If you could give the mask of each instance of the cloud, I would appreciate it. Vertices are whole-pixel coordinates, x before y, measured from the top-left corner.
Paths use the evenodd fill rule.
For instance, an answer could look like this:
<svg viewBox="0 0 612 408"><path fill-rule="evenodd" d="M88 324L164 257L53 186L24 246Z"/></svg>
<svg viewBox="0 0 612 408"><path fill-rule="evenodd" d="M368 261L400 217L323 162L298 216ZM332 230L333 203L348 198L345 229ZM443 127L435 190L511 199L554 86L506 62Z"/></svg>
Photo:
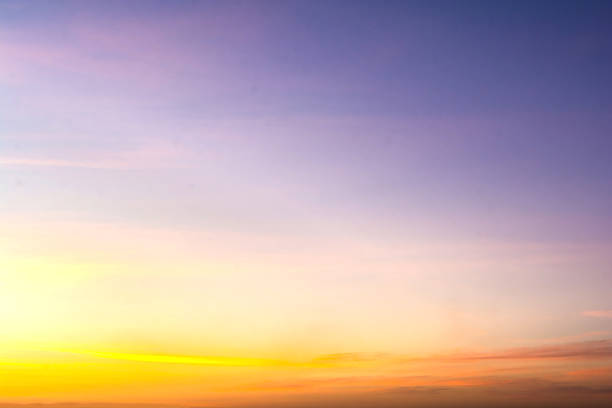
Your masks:
<svg viewBox="0 0 612 408"><path fill-rule="evenodd" d="M604 407L609 406L609 399L612 394L612 387L604 384L590 385L554 381L531 377L520 379L504 377L480 386L469 388L457 388L434 385L430 386L399 386L369 391L350 390L345 389L332 393L317 393L295 394L279 401L269 398L244 403L234 405L238 407L284 407L299 408L323 406L333 408L375 407L396 408L409 406L414 408L451 407L456 408L515 407Z"/></svg>
<svg viewBox="0 0 612 408"><path fill-rule="evenodd" d="M571 376L586 378L597 377L612 377L612 367L601 367L597 368L593 368L581 369L568 372L567 374Z"/></svg>
<svg viewBox="0 0 612 408"><path fill-rule="evenodd" d="M460 361L496 360L550 359L567 358L585 359L602 358L612 358L612 339L597 340L552 344L541 346L522 347L503 350L495 352L466 352L422 357L397 355L386 353L343 353L320 356L313 362L330 363L351 363L388 362L409 363L413 362ZM599 335L608 334L607 330L599 332L592 332L574 337L579 338L588 335Z"/></svg>
<svg viewBox="0 0 612 408"><path fill-rule="evenodd" d="M142 362L182 364L195 365L235 367L256 366L262 367L265 366L289 366L294 364L287 362L278 360L237 357L196 356L167 355L128 353L108 352L81 350L62 350L65 352L109 359Z"/></svg>
<svg viewBox="0 0 612 408"><path fill-rule="evenodd" d="M609 330L602 330L598 331L591 331L573 335L557 337L534 339L523 339L517 340L517 343L524 344L530 344L549 345L552 343L572 343L581 341L601 339L609 336L612 332Z"/></svg>
<svg viewBox="0 0 612 408"><path fill-rule="evenodd" d="M222 366L298 367L307 368L325 368L364 364L375 362L379 362L391 365L408 363L449 362L466 362L486 360L521 360L544 359L607 359L612 358L612 339L601 340L536 347L524 347L489 353L461 353L424 357L408 357L384 353L343 353L324 355L305 362L255 358L236 357L200 356L167 355L111 352L84 350L58 350L65 352L109 359L144 362Z"/></svg>
<svg viewBox="0 0 612 408"><path fill-rule="evenodd" d="M583 316L601 318L612 318L612 310L589 310L582 312Z"/></svg>
<svg viewBox="0 0 612 408"><path fill-rule="evenodd" d="M485 353L472 353L452 355L439 358L443 360L498 360L543 359L566 358L591 359L606 358L612 358L612 339L601 340L572 343L535 347L526 347L510 349L501 352Z"/></svg>
<svg viewBox="0 0 612 408"><path fill-rule="evenodd" d="M385 393L394 394L408 394L421 393L436 394L441 392L450 390L450 387L426 386L402 386L400 387L391 388L386 390L385 389Z"/></svg>
<svg viewBox="0 0 612 408"><path fill-rule="evenodd" d="M612 394L612 387L608 384L593 384L573 382L556 381L538 377L518 378L498 378L496 382L491 384L493 388L496 388L501 394L512 395L527 394L531 396L547 395L560 396L558 395L581 397L600 395L608 395Z"/></svg>
<svg viewBox="0 0 612 408"><path fill-rule="evenodd" d="M11 166L23 166L46 167L57 167L80 168L105 169L115 169L126 168L126 166L116 162L94 161L76 161L56 159L41 159L31 158L9 157L2 157L0 160L0 164Z"/></svg>
<svg viewBox="0 0 612 408"><path fill-rule="evenodd" d="M0 165L13 166L54 167L102 169L133 169L179 167L183 166L193 157L188 151L166 143L149 143L149 145L127 151L122 151L112 152L103 156L90 152L77 152L81 157L88 156L85 160L81 159L63 158L50 158L30 157L8 156L0 156ZM73 155L78 154L75 151Z"/></svg>
<svg viewBox="0 0 612 408"><path fill-rule="evenodd" d="M388 353L379 353L357 352L347 352L343 353L339 353L323 355L316 358L314 361L324 363L367 362L375 361L386 360L393 357L393 355Z"/></svg>

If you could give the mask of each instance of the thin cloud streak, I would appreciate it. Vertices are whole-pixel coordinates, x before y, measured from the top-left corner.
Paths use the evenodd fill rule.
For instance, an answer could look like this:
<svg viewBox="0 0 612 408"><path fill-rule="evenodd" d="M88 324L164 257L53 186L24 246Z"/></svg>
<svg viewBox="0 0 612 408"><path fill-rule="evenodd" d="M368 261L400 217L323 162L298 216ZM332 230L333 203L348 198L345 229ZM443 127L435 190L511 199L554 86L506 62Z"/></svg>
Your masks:
<svg viewBox="0 0 612 408"><path fill-rule="evenodd" d="M183 167L187 164L190 156L186 151L178 149L173 146L157 145L154 144L150 147L146 146L142 148L130 151L120 152L104 157L97 155L87 160L76 160L60 158L42 158L10 156L0 156L0 165L12 166L49 167L83 168L96 169L112 169L117 170ZM81 155L87 156L87 152Z"/></svg>
<svg viewBox="0 0 612 408"><path fill-rule="evenodd" d="M236 357L189 356L169 355L158 355L130 353L103 352L97 351L73 350L68 350L65 352L117 360L121 360L141 362L164 363L215 366L234 366L241 367L256 366L260 367L269 366L283 366L292 365L291 363L278 360Z"/></svg>
<svg viewBox="0 0 612 408"><path fill-rule="evenodd" d="M605 318L612 318L612 310L588 310L590 311L585 311L584 310L583 315L588 317Z"/></svg>
<svg viewBox="0 0 612 408"><path fill-rule="evenodd" d="M509 349L496 352L461 352L450 354L443 354L424 357L420 356L407 357L384 353L342 353L322 356L313 360L332 363L351 363L385 361L408 362L443 361L454 362L488 360L529 360L570 358L575 359L603 359L612 358L612 339L597 340L538 346L522 347ZM608 332L596 332L599 334Z"/></svg>
<svg viewBox="0 0 612 408"><path fill-rule="evenodd" d="M11 166L22 166L45 167L59 167L80 168L103 169L122 169L129 168L128 164L115 163L111 162L77 161L50 159L15 158L5 157L0 159L0 164Z"/></svg>
<svg viewBox="0 0 612 408"><path fill-rule="evenodd" d="M455 360L490 360L555 359L571 358L582 359L603 359L612 358L612 340L611 339L600 340L535 347L526 347L510 349L498 353L466 354L458 354L454 356L442 357L440 359Z"/></svg>

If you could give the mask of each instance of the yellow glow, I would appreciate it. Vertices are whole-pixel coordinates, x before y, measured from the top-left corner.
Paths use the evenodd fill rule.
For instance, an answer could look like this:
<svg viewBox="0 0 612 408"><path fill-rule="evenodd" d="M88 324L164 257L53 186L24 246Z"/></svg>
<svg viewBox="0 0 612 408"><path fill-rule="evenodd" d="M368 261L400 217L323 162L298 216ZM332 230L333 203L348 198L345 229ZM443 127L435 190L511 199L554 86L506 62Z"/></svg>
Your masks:
<svg viewBox="0 0 612 408"><path fill-rule="evenodd" d="M146 362L164 363L185 364L215 366L234 366L238 367L243 366L267 367L280 366L294 366L299 364L278 360L252 358L234 357L191 356L165 355L145 354L106 352L78 350L63 350L70 353L79 354L111 359Z"/></svg>

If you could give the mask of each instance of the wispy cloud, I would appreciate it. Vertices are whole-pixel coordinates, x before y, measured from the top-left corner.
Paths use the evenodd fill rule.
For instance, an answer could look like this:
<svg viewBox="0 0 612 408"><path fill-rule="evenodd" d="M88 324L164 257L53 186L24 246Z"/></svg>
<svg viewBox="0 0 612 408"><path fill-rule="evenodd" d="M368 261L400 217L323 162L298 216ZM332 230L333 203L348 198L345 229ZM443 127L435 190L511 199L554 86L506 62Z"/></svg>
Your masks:
<svg viewBox="0 0 612 408"><path fill-rule="evenodd" d="M79 161L56 159L42 159L19 157L2 157L0 160L0 164L11 166L23 166L46 167L57 167L80 168L105 169L115 169L128 168L129 166L118 162L106 161Z"/></svg>
<svg viewBox="0 0 612 408"><path fill-rule="evenodd" d="M160 363L181 364L215 366L234 366L238 367L257 366L261 367L268 366L283 366L292 365L292 363L279 360L253 358L237 357L199 356L166 355L110 352L79 350L64 350L70 353L109 359L142 362Z"/></svg>
<svg viewBox="0 0 612 408"><path fill-rule="evenodd" d="M150 146L144 146L140 148L127 151L113 152L106 155L94 154L90 154L87 152L82 152L81 156L85 159L61 158L30 157L16 156L0 156L0 165L13 166L56 167L100 169L131 169L152 168L184 166L190 157L189 153L186 151L167 144L153 144Z"/></svg>
<svg viewBox="0 0 612 408"><path fill-rule="evenodd" d="M589 311L585 311L581 314L588 317L605 318L612 318L612 310L587 310Z"/></svg>
<svg viewBox="0 0 612 408"><path fill-rule="evenodd" d="M601 340L533 347L525 347L510 349L501 352L465 354L450 355L445 357L443 355L440 359L457 360L510 360L533 359L545 359L574 358L583 359L612 358L612 339Z"/></svg>
<svg viewBox="0 0 612 408"><path fill-rule="evenodd" d="M612 339L586 341L513 348L504 350L487 352L461 352L428 356L413 356L397 355L386 353L344 353L321 356L314 360L329 363L365 363L378 361L390 363L433 362L465 362L485 360L522 360L545 359L602 359L612 358ZM592 332L591 335L601 335L608 332Z"/></svg>
<svg viewBox="0 0 612 408"><path fill-rule="evenodd" d="M393 354L385 353L378 353L356 352L347 352L343 353L339 353L323 355L318 357L313 361L324 363L345 363L356 362L354 363L387 360L393 357Z"/></svg>
<svg viewBox="0 0 612 408"><path fill-rule="evenodd" d="M555 343L571 343L590 340L595 340L609 337L612 331L606 330L600 330L598 331L591 331L578 334L565 336L544 338L536 339L524 339L516 340L517 344L532 344L549 345Z"/></svg>
<svg viewBox="0 0 612 408"><path fill-rule="evenodd" d="M612 377L612 367L600 367L596 368L590 368L571 371L566 374L573 376L586 378L595 377Z"/></svg>

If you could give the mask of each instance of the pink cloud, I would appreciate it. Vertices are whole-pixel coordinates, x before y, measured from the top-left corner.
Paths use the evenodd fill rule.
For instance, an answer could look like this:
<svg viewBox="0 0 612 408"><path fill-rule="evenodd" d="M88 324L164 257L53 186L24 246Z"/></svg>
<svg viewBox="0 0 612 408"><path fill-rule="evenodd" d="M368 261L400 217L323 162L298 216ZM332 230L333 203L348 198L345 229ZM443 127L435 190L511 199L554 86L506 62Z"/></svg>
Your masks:
<svg viewBox="0 0 612 408"><path fill-rule="evenodd" d="M95 155L85 160L74 160L70 158L21 157L9 156L0 156L0 165L17 166L56 167L82 168L103 169L129 169L152 168L182 167L186 165L190 156L188 152L170 145L158 144L153 144L129 151L118 152L101 157L99 155ZM81 154L82 157L88 154Z"/></svg>
<svg viewBox="0 0 612 408"><path fill-rule="evenodd" d="M588 317L605 318L612 318L612 310L587 310L589 311L585 311L581 314Z"/></svg>
<svg viewBox="0 0 612 408"><path fill-rule="evenodd" d="M561 359L565 358L588 359L595 359L612 358L612 340L606 339L604 340L599 340L535 347L530 347L516 348L494 353L470 354L459 354L455 356L451 356L448 360L501 360L544 359Z"/></svg>
<svg viewBox="0 0 612 408"><path fill-rule="evenodd" d="M30 158L8 157L0 158L0 164L12 166L30 166L53 167L89 168L105 168L109 169L114 168L122 168L117 163L103 162L74 161L57 159L40 159Z"/></svg>
<svg viewBox="0 0 612 408"><path fill-rule="evenodd" d="M546 344L557 343L570 343L583 341L591 339L595 339L603 337L608 337L612 333L608 330L601 330L599 331L591 331L578 334L565 336L548 338L538 339L525 339L517 340L517 343L527 344L532 343Z"/></svg>

